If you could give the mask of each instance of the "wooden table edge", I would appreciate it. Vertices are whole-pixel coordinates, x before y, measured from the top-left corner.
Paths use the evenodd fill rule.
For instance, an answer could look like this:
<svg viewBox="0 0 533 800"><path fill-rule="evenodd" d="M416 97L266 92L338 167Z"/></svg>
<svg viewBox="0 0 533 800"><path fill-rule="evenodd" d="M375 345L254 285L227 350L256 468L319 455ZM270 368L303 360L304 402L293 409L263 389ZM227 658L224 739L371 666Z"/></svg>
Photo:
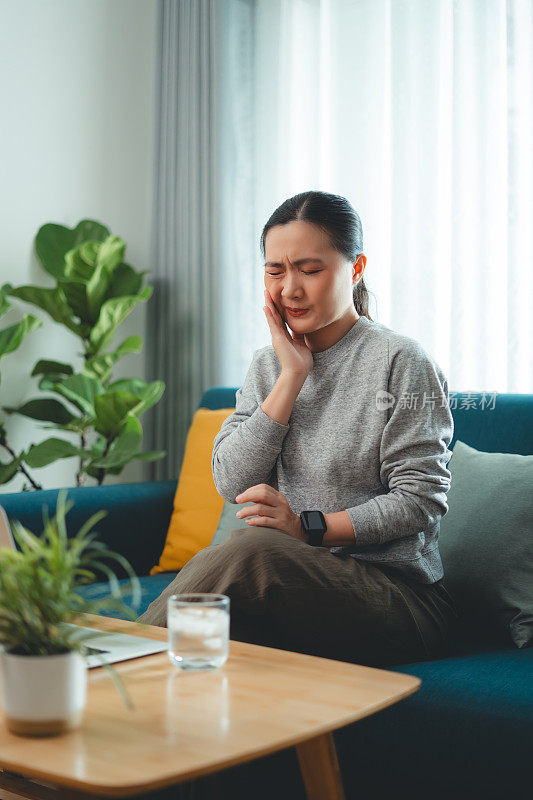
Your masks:
<svg viewBox="0 0 533 800"><path fill-rule="evenodd" d="M23 774L19 772L20 765L5 762L0 753L0 787L10 790L9 785L4 785L2 773L7 773L9 783L27 783L41 791L40 781L55 788L43 788L44 794L19 795L37 800L51 800L60 796L51 792L61 792L61 800L101 800L105 798L118 798L139 797L148 792L188 782L250 762L292 747L296 748L303 780L309 793L312 786L317 789L323 777L327 793L322 796L336 800L344 800L333 732L398 703L418 691L423 681L419 677L393 670L396 675L404 675L412 680L412 685L406 687L398 697L373 704L358 716L351 716L340 724L315 727L307 736L294 735L273 745L262 746L256 751L248 752L245 757L237 757L204 767L200 767L180 776L166 777L139 784L117 785L106 785L77 780L69 777L57 783L57 777L44 774L39 770L29 770ZM83 622L89 627L118 630L139 624L137 635L164 640L167 635L167 629L156 626L147 626L125 620L95 615L85 615ZM142 659L161 659L162 652L143 656ZM126 665L140 659L132 658L117 663ZM233 640L251 647L262 646ZM105 668L100 666L90 670L101 670ZM272 651L279 648L265 648Z"/></svg>

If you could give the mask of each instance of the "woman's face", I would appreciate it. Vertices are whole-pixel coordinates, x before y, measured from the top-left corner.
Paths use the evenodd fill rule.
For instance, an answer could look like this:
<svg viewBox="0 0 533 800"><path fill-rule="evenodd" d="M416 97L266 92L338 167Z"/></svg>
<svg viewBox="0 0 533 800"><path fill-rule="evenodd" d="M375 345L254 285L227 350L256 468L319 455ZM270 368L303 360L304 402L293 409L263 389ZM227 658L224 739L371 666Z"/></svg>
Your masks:
<svg viewBox="0 0 533 800"><path fill-rule="evenodd" d="M347 321L349 316L353 325L358 318L353 302L353 287L363 274L367 258L361 253L354 264L330 246L328 235L309 222L294 221L283 225L276 225L268 231L265 240L265 284L279 312L290 328L299 333L315 332L341 319ZM304 316L293 316L288 312L287 308L309 308Z"/></svg>

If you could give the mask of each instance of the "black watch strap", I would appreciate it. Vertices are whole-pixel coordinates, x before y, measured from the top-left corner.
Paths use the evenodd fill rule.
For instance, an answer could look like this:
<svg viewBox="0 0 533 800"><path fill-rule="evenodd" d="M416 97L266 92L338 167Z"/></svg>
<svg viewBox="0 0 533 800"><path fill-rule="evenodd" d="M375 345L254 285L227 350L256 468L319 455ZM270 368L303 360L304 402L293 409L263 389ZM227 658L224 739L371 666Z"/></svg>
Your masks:
<svg viewBox="0 0 533 800"><path fill-rule="evenodd" d="M304 532L306 533L309 544L313 546L322 546L323 539L324 535L327 530L327 526L324 515L321 511L315 510L306 510L300 513L300 518Z"/></svg>

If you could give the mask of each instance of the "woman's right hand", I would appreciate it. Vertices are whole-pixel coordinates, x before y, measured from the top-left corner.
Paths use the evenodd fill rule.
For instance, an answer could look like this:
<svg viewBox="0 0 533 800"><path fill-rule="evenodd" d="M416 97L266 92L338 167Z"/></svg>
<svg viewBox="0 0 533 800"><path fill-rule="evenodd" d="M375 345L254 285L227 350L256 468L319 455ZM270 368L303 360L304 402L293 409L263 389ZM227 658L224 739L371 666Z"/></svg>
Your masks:
<svg viewBox="0 0 533 800"><path fill-rule="evenodd" d="M265 312L269 326L272 339L272 344L281 364L282 371L291 373L307 375L313 368L314 363L312 353L305 341L304 335L289 331L287 325L281 316L268 290L264 291L267 305L263 308Z"/></svg>

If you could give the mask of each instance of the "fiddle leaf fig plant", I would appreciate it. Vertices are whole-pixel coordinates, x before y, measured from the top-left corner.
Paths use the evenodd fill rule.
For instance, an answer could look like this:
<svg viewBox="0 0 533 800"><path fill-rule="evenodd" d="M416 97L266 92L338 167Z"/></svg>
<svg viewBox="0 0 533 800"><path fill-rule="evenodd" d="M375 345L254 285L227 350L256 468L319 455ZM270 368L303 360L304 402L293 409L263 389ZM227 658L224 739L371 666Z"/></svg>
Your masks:
<svg viewBox="0 0 533 800"><path fill-rule="evenodd" d="M83 220L73 229L51 223L41 226L35 240L36 252L44 268L58 283L54 289L31 286L14 287L8 283L2 287L5 293L37 306L81 340L83 364L77 369L69 363L41 359L34 365L31 375L38 378L38 388L53 396L31 399L17 407L3 407L7 413L17 413L49 424L41 427L80 435L79 445L59 437L52 437L30 447L25 460L30 467L41 468L61 458L79 457L76 485L81 485L83 475L92 476L100 485L107 474L119 474L132 459L155 460L166 455L166 451L141 452L142 428L138 417L158 402L166 386L161 380L148 383L138 377L112 381L112 368L119 358L142 349L142 338L136 335L130 336L114 349L105 350L112 344L117 328L140 302L148 301L152 293L152 286L142 287L145 271L137 272L124 261L126 244L120 237L112 235L106 227L93 220Z"/></svg>

